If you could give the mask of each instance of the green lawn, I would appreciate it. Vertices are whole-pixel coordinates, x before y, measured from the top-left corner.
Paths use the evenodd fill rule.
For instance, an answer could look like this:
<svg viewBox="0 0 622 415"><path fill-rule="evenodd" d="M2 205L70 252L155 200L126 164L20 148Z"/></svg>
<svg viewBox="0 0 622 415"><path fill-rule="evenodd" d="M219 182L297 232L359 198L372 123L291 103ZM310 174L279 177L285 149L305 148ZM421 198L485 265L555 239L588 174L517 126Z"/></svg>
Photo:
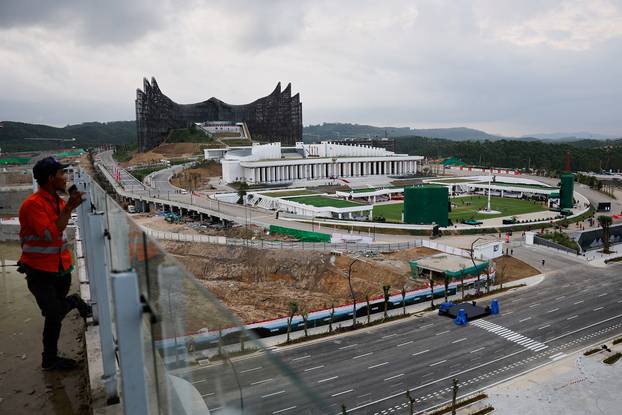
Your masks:
<svg viewBox="0 0 622 415"><path fill-rule="evenodd" d="M456 222L468 219L474 219L478 220L510 216L547 210L540 204L535 204L531 201L496 197L491 197L491 209L499 211L502 213L489 215L478 213L478 211L487 206L487 197L483 196L469 196L450 199L453 205L452 210L449 214L449 218ZM394 203L396 204L380 205L374 206L373 216L384 216L388 221L400 222L403 209L403 203Z"/></svg>
<svg viewBox="0 0 622 415"><path fill-rule="evenodd" d="M328 206L340 208L346 207L350 207L361 206L361 204L352 202L340 199L332 198L321 196L302 196L300 197L289 197L284 199L294 201L300 203L318 207L324 207Z"/></svg>

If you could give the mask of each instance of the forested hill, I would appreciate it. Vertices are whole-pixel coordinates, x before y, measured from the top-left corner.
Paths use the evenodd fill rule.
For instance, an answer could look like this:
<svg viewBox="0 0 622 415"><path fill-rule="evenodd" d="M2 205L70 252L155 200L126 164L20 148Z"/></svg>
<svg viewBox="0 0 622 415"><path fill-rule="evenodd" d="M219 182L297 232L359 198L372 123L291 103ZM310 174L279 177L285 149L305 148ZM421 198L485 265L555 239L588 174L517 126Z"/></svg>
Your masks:
<svg viewBox="0 0 622 415"><path fill-rule="evenodd" d="M588 140L577 142L555 144L536 141L499 140L495 141L457 141L413 136L396 138L397 152L415 155L421 155L432 158L458 157L468 164L517 168L535 168L560 171L564 168L564 159L566 152L570 151L572 159L572 170L597 171L604 169L622 169L622 140L610 140L606 141Z"/></svg>
<svg viewBox="0 0 622 415"><path fill-rule="evenodd" d="M312 125L303 128L303 137L306 142L324 139L349 138L368 138L387 137L420 136L432 138L443 138L453 140L496 140L504 137L492 135L480 130L460 127L456 128L422 129L412 129L408 127L377 127L369 125L365 125L345 123L322 123L324 124ZM528 137L522 140L530 140Z"/></svg>
<svg viewBox="0 0 622 415"><path fill-rule="evenodd" d="M79 147L87 147L105 144L127 144L136 142L136 126L135 121L117 121L104 123L96 122L90 122L66 126L61 128L44 125L7 121L3 121L0 130L0 148L4 152L55 149L74 146ZM76 142L63 142L31 140L24 140L24 138L52 138L67 139L76 138Z"/></svg>

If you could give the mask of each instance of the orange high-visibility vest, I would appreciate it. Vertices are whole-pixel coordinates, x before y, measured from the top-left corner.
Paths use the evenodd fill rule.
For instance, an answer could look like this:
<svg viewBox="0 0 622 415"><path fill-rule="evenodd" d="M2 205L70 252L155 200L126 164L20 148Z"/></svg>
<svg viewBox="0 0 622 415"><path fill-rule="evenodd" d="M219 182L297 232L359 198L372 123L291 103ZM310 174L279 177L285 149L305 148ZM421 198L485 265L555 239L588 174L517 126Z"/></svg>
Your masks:
<svg viewBox="0 0 622 415"><path fill-rule="evenodd" d="M60 197L52 195L40 188L38 191L28 197L22 204L19 211L20 233L20 238L22 249L21 262L32 269L55 273L61 270L68 270L72 264L72 256L69 244L63 232L59 232L55 223L65 203Z"/></svg>

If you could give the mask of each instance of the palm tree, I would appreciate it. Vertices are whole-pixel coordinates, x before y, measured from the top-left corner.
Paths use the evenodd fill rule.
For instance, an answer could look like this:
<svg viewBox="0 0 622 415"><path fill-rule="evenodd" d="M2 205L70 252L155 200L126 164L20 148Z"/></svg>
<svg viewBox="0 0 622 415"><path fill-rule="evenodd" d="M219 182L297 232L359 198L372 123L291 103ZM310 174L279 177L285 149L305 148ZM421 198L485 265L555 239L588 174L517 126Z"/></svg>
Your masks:
<svg viewBox="0 0 622 415"><path fill-rule="evenodd" d="M610 226L612 222L612 217L604 215L600 215L598 218L599 225L601 226L603 235L603 247L604 245L603 253L608 254L610 253L609 246L610 241L609 240L610 230Z"/></svg>
<svg viewBox="0 0 622 415"><path fill-rule="evenodd" d="M385 318L385 321L388 316L387 312L388 308L389 295L389 291L391 287L390 285L383 285L384 305L384 320Z"/></svg>
<svg viewBox="0 0 622 415"><path fill-rule="evenodd" d="M353 316L352 329L356 329L356 297L355 292L352 285L351 275L352 271L352 266L359 260L355 258L355 259L350 262L348 269L348 277L347 275L349 287L353 304L352 314Z"/></svg>
<svg viewBox="0 0 622 415"><path fill-rule="evenodd" d="M429 280L430 285L431 301L431 308L433 309L435 308L434 301L434 280L433 275L431 270L430 269Z"/></svg>
<svg viewBox="0 0 622 415"><path fill-rule="evenodd" d="M303 325L304 329L305 337L308 337L308 313L306 310L302 312L301 315L303 319Z"/></svg>
<svg viewBox="0 0 622 415"><path fill-rule="evenodd" d="M298 310L298 304L295 302L290 302L288 306L289 308L289 314L287 322L288 325L287 330L287 335L286 342L290 342L290 336L292 325L292 321L294 316Z"/></svg>
<svg viewBox="0 0 622 415"><path fill-rule="evenodd" d="M403 311L403 315L406 315L406 310L405 297L406 293L405 286L402 286L401 292L402 300Z"/></svg>
<svg viewBox="0 0 622 415"><path fill-rule="evenodd" d="M445 302L448 302L448 297L449 281L449 277L446 272L445 274L444 272L444 292Z"/></svg>

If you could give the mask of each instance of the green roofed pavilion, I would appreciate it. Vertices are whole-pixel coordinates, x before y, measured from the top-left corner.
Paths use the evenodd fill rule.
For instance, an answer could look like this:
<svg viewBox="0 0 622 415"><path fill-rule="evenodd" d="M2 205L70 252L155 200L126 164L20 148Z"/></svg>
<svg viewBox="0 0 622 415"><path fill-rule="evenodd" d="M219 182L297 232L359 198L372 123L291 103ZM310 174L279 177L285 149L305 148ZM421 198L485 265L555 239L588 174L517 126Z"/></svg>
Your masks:
<svg viewBox="0 0 622 415"><path fill-rule="evenodd" d="M409 261L412 275L417 276L417 269L423 271L423 275L435 274L439 277L445 275L453 279L460 278L461 274L468 275L476 275L483 272L487 267L490 261L484 261L476 259L474 261L470 258L451 254L441 253L431 256L425 257L415 261Z"/></svg>

